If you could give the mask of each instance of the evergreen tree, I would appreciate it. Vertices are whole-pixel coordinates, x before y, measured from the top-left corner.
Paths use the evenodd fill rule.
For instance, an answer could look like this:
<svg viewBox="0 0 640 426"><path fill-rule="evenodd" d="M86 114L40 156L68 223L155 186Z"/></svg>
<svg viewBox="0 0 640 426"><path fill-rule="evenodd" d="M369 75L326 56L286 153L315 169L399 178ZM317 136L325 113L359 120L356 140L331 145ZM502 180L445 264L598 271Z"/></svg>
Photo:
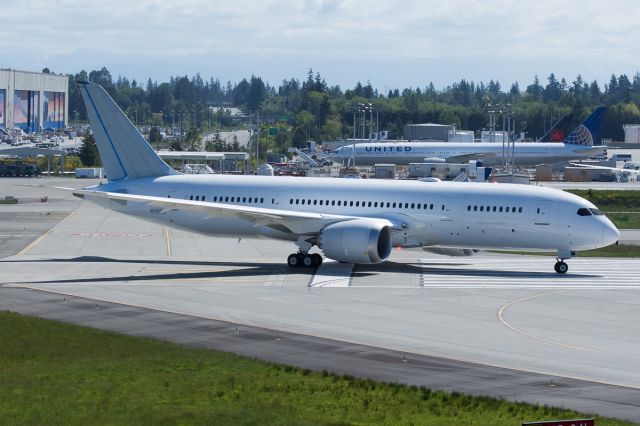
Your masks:
<svg viewBox="0 0 640 426"><path fill-rule="evenodd" d="M149 142L150 144L158 146L161 141L161 135L160 130L157 126L153 126L150 130L149 135Z"/></svg>
<svg viewBox="0 0 640 426"><path fill-rule="evenodd" d="M95 139L93 134L87 134L83 139L79 154L80 159L85 167L90 167L98 166L101 164L97 147Z"/></svg>
<svg viewBox="0 0 640 426"><path fill-rule="evenodd" d="M202 151L202 138L199 129L195 127L191 127L187 133L185 142L186 142L188 152L189 151Z"/></svg>
<svg viewBox="0 0 640 426"><path fill-rule="evenodd" d="M544 90L540 84L537 74L534 78L534 83L528 86L527 85L526 93L530 95L533 99L537 101L542 100Z"/></svg>

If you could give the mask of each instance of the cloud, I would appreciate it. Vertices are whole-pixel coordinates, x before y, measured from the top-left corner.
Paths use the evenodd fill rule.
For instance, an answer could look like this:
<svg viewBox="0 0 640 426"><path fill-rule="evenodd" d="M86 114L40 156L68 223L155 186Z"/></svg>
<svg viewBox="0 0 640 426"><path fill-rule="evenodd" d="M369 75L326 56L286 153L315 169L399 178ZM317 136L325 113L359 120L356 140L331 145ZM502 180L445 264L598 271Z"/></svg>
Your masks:
<svg viewBox="0 0 640 426"><path fill-rule="evenodd" d="M426 65L444 68L423 70L423 74L450 74L449 83L461 78L480 81L488 67L507 82L523 79L521 75L509 75L507 71L534 65L529 81L534 73L546 74L564 69L573 70L571 78L580 73L588 79L607 79L611 73L634 73L637 66L640 10L632 0L588 1L569 0L562 2L542 0L475 2L462 0L393 2L376 0L233 1L177 0L115 0L90 4L77 0L0 0L3 15L12 17L3 21L0 54L14 61L12 68L26 68L48 64L52 60L63 65L66 58L69 72L110 63L119 63L123 68L112 72L127 74L127 62L137 69L151 63L170 68L165 73L173 76L173 69L184 69L186 60L208 68L212 76L221 62L243 65L263 63L270 69L282 64L278 81L291 76L290 68L303 69L321 63L327 74L362 76L359 80L376 79L376 69L352 69L360 64L379 67L386 84L404 87L414 82L401 82L402 75L412 74L399 69L397 81L389 81L391 69ZM251 69L254 74L261 75L261 69ZM150 69L148 76L158 72Z"/></svg>

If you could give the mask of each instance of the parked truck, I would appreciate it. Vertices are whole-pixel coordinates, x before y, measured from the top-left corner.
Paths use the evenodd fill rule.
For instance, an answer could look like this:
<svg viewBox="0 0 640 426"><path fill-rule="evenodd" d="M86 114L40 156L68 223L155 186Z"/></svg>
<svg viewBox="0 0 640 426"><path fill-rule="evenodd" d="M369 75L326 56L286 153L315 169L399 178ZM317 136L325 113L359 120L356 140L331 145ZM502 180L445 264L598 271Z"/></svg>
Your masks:
<svg viewBox="0 0 640 426"><path fill-rule="evenodd" d="M103 168L77 168L76 171L76 178L80 179L81 178L93 179L96 178L103 178L104 176Z"/></svg>

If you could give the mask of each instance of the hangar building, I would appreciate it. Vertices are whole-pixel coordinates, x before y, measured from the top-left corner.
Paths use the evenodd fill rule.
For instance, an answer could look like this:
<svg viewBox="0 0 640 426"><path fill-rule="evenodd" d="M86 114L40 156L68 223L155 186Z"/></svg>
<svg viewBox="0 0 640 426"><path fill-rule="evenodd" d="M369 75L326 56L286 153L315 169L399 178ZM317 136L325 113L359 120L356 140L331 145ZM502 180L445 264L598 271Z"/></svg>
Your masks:
<svg viewBox="0 0 640 426"><path fill-rule="evenodd" d="M17 128L27 133L39 132L44 129L64 129L68 121L68 76L6 69L0 69L0 127L8 130Z"/></svg>

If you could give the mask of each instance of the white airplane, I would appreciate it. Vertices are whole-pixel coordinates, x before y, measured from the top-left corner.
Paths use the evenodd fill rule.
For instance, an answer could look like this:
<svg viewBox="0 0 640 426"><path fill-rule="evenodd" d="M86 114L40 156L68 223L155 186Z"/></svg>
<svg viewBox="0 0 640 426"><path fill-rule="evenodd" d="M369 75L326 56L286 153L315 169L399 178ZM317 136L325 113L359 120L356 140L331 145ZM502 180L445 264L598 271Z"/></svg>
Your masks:
<svg viewBox="0 0 640 426"><path fill-rule="evenodd" d="M470 248L518 249L557 252L556 272L565 273L569 269L564 260L572 257L576 250L587 250L610 245L618 240L619 231L592 203L572 194L548 188L508 184L430 183L414 181L360 180L258 176L210 175L186 175L178 173L162 161L103 88L93 83L80 81L79 85L108 180L105 184L74 191L75 195L117 211L162 224L202 233L236 237L245 236L273 238L290 241L297 245L298 251L288 256L287 263L291 266L316 266L322 263L322 255L308 253L316 245L328 258L347 263L372 264L387 261L393 247L458 248L464 251Z"/></svg>
<svg viewBox="0 0 640 426"><path fill-rule="evenodd" d="M600 155L606 155L606 147L593 147L593 142L600 126L605 107L599 107L561 142L515 142L507 151L507 146L501 142L468 143L448 142L392 142L360 143L339 147L327 157L332 160L344 162L351 159L358 165L372 165L380 163L391 163L399 165L407 165L411 163L434 162L465 162L471 160L481 160L483 164L488 166L501 164L504 157L509 157L513 150L516 164L525 166L546 163L555 163L589 158Z"/></svg>

